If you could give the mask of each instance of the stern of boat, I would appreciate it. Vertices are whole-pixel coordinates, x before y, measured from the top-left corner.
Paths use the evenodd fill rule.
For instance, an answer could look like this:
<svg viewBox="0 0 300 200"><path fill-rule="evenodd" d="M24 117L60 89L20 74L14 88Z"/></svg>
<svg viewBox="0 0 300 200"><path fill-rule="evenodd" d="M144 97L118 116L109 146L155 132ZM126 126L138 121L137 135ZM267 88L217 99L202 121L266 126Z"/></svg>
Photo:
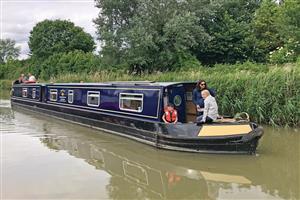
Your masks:
<svg viewBox="0 0 300 200"><path fill-rule="evenodd" d="M236 123L217 123L198 125L193 123L181 124L166 124L162 126L162 134L159 135L158 147L160 147L174 150L185 151L201 152L208 153L224 153L247 154L255 154L258 144L259 140L263 135L263 129L256 124L251 122L244 122L240 123L234 122Z"/></svg>

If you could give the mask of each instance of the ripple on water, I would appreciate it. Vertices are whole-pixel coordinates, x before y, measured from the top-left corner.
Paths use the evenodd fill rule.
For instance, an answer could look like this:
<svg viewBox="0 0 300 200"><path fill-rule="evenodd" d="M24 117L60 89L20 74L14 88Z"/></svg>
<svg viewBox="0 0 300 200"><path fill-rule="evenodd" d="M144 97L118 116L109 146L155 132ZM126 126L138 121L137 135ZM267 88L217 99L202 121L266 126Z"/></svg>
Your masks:
<svg viewBox="0 0 300 200"><path fill-rule="evenodd" d="M3 108L10 108L11 106L10 100L6 100L0 99L0 107Z"/></svg>
<svg viewBox="0 0 300 200"><path fill-rule="evenodd" d="M103 133L100 131L64 122L52 118L23 111L12 111L8 106L9 102L0 102L1 121L0 132L5 135L4 144L4 199L25 198L29 199L36 198L65 198L134 199L235 199L299 199L299 143L299 132L290 133L290 129L279 129L265 128L265 134L259 146L257 156L211 155L193 154L159 150L124 138Z"/></svg>

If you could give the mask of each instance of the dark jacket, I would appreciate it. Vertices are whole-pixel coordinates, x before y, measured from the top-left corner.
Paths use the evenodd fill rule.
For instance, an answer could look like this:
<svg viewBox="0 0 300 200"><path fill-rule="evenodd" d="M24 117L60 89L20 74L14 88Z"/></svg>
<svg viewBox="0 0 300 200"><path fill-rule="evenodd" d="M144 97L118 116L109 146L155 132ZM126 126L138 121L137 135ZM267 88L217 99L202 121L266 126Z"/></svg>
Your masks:
<svg viewBox="0 0 300 200"><path fill-rule="evenodd" d="M192 98L194 105L195 103L195 106L199 105L201 107L199 108L204 108L204 100L201 95L201 90L200 90L197 88L196 87L193 91L193 100ZM212 89L207 89L214 98L216 94L214 90Z"/></svg>

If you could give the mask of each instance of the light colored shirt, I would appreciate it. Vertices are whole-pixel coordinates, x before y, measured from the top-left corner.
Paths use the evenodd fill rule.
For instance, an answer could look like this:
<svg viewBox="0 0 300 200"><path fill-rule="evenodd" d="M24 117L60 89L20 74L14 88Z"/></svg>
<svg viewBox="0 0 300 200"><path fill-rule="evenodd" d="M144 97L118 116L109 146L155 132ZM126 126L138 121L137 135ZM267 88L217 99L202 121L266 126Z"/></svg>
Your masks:
<svg viewBox="0 0 300 200"><path fill-rule="evenodd" d="M214 120L216 120L219 115L218 114L218 108L215 98L213 96L209 95L204 101L204 111L202 120L205 121L207 116Z"/></svg>
<svg viewBox="0 0 300 200"><path fill-rule="evenodd" d="M36 80L35 76L31 75L28 80L29 81L36 81Z"/></svg>

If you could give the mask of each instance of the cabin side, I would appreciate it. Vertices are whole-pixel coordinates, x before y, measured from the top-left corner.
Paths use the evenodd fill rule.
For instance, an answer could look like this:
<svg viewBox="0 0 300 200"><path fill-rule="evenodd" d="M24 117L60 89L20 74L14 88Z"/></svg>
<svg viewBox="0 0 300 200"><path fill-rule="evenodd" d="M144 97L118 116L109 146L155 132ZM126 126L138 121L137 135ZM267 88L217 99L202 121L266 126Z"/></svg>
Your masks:
<svg viewBox="0 0 300 200"><path fill-rule="evenodd" d="M43 91L43 87L46 87L41 84L17 84L19 85L14 85L12 89L12 96L19 99L30 101L41 101L42 99Z"/></svg>
<svg viewBox="0 0 300 200"><path fill-rule="evenodd" d="M46 95L45 102L48 104L52 104L58 106L62 106L71 108L75 110L95 111L106 113L121 115L125 117L133 117L146 119L154 121L161 121L162 103L162 87L157 87L126 85L119 85L115 86L111 85L85 85L73 84L75 85L67 84L55 84L46 86Z"/></svg>
<svg viewBox="0 0 300 200"><path fill-rule="evenodd" d="M58 107L66 107L75 110L83 110L87 112L92 111L90 112L98 111L98 112L114 114L126 117L134 117L140 119L161 122L165 106L169 103L173 103L178 113L178 121L182 123L194 122L196 118L196 110L192 100L192 93L195 83L166 83L146 84L142 85L136 84L26 84L14 85L13 90L13 96L19 100L30 101L37 101L41 103L54 105Z"/></svg>

